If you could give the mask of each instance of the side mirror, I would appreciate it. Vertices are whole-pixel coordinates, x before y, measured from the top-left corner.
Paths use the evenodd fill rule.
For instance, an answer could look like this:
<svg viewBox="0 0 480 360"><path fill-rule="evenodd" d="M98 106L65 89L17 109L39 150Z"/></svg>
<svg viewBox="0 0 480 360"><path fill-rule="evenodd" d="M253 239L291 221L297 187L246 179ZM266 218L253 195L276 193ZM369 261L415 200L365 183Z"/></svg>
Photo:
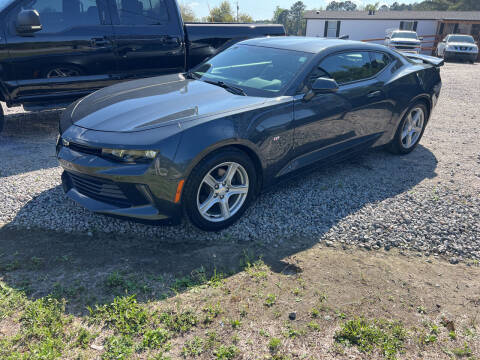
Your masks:
<svg viewBox="0 0 480 360"><path fill-rule="evenodd" d="M334 93L338 91L339 87L336 81L333 79L322 77L316 79L313 83L310 91L304 96L304 100L307 101L311 100L315 95L319 94L323 94Z"/></svg>
<svg viewBox="0 0 480 360"><path fill-rule="evenodd" d="M312 91L316 94L334 93L334 92L338 91L339 87L336 81L333 79L322 77L320 77L315 80L312 86Z"/></svg>
<svg viewBox="0 0 480 360"><path fill-rule="evenodd" d="M422 37L417 38L421 41L423 41L425 39Z"/></svg>
<svg viewBox="0 0 480 360"><path fill-rule="evenodd" d="M40 16L37 10L23 10L17 15L16 26L16 31L21 35L27 36L32 34L35 32L42 30L42 26L40 20Z"/></svg>

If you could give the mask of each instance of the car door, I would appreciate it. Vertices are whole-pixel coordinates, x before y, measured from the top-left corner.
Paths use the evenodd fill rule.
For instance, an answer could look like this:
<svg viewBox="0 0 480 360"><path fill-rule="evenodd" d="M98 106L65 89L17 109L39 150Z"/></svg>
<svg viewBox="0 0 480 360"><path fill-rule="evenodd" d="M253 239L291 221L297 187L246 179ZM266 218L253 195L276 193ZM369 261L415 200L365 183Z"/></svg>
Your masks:
<svg viewBox="0 0 480 360"><path fill-rule="evenodd" d="M185 45L183 39L183 28L179 21L179 16L174 6L175 2L168 0L112 0L112 17L114 33L115 52L118 58L118 73L121 78L141 77L179 72L185 71Z"/></svg>
<svg viewBox="0 0 480 360"><path fill-rule="evenodd" d="M76 98L113 82L112 75L116 67L116 60L111 42L112 32L111 20L104 0L21 0L7 13L5 30L9 59L4 61L5 72L9 76L5 80L8 84L15 102L27 103ZM20 34L16 28L17 15L24 9L33 9L39 12L42 29L34 33Z"/></svg>
<svg viewBox="0 0 480 360"><path fill-rule="evenodd" d="M339 88L336 93L319 94L306 101L303 94L296 97L294 108L294 140L295 154L298 158L297 167L305 166L313 162L339 154L346 150L369 145L384 131L392 115L392 105L388 100L384 87L384 82L376 76L392 61L387 54L362 51L351 51L330 55L320 62L318 66L305 82L310 84L318 77L330 77L337 81Z"/></svg>

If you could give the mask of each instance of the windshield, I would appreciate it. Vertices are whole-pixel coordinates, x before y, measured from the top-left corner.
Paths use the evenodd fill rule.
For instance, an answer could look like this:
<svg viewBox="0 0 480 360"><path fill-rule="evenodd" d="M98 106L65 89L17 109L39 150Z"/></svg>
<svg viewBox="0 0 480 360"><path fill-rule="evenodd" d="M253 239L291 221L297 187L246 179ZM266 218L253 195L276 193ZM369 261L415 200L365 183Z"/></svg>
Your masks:
<svg viewBox="0 0 480 360"><path fill-rule="evenodd" d="M412 32L397 32L392 34L392 39L395 38L404 38L413 39L417 39L417 34Z"/></svg>
<svg viewBox="0 0 480 360"><path fill-rule="evenodd" d="M465 36L455 35L454 36L450 36L448 39L448 42L457 42L472 43L473 45L474 41L473 37L469 36Z"/></svg>
<svg viewBox="0 0 480 360"><path fill-rule="evenodd" d="M246 95L271 97L280 95L303 67L304 67L314 54L278 49L244 45L236 45L231 47L196 67L191 73L193 77L200 80L212 82L221 82L242 89Z"/></svg>
<svg viewBox="0 0 480 360"><path fill-rule="evenodd" d="M13 2L13 0L0 0L0 11L7 7L9 4Z"/></svg>

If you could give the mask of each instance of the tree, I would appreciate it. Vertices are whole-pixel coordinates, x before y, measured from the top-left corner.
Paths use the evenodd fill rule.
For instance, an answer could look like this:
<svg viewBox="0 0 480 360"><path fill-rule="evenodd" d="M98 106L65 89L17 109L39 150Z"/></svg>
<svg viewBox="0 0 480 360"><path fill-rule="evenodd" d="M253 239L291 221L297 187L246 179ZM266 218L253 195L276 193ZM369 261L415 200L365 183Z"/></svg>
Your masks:
<svg viewBox="0 0 480 360"><path fill-rule="evenodd" d="M348 1L338 1L340 2L335 1L331 1L328 5L326 9L328 11L354 11L357 9L357 5L351 1L347 0Z"/></svg>
<svg viewBox="0 0 480 360"><path fill-rule="evenodd" d="M197 20L195 15L194 12L190 6L184 4L180 4L180 9L182 17L184 22L193 22Z"/></svg>
<svg viewBox="0 0 480 360"><path fill-rule="evenodd" d="M296 1L298 2L294 3L290 9L289 13L290 33L293 35L304 35L306 28L306 22L304 18L304 13L306 8L305 4L301 1Z"/></svg>
<svg viewBox="0 0 480 360"><path fill-rule="evenodd" d="M244 13L240 13L238 19L239 22L244 23L253 23L254 21L252 17L248 14Z"/></svg>
<svg viewBox="0 0 480 360"><path fill-rule="evenodd" d="M281 7L277 6L274 12L273 18L273 22L279 24L283 24L286 28L287 26L288 18L289 14L289 10L287 9L279 8Z"/></svg>
<svg viewBox="0 0 480 360"><path fill-rule="evenodd" d="M365 10L368 11L376 11L378 9L379 5L378 1L377 3L373 4L369 4L365 6Z"/></svg>
<svg viewBox="0 0 480 360"><path fill-rule="evenodd" d="M401 4L397 2L395 2L390 6L390 10L396 11L400 11L411 10L413 9L413 5L409 4L410 5L405 4Z"/></svg>
<svg viewBox="0 0 480 360"><path fill-rule="evenodd" d="M213 22L234 22L234 13L232 8L229 2L228 1L224 1L217 7L215 7L211 9L208 19L208 21Z"/></svg>

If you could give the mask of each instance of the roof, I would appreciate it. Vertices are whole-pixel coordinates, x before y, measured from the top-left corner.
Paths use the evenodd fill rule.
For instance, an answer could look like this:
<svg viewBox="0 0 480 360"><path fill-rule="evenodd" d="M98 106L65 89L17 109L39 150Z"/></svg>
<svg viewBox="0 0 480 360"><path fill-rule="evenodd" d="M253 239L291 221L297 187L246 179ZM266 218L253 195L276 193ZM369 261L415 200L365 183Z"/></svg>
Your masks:
<svg viewBox="0 0 480 360"><path fill-rule="evenodd" d="M374 20L448 20L477 21L480 21L480 11L376 11L373 15L369 15L369 11L306 11L304 18L309 19L337 19L342 20L346 19L359 20Z"/></svg>
<svg viewBox="0 0 480 360"><path fill-rule="evenodd" d="M380 45L366 43L357 41L345 40L333 38L303 37L287 36L289 37L272 37L256 38L243 41L240 43L246 45L257 46L303 52L316 54L327 48L334 47L340 47L348 45L357 47L360 46L367 48L376 47Z"/></svg>

